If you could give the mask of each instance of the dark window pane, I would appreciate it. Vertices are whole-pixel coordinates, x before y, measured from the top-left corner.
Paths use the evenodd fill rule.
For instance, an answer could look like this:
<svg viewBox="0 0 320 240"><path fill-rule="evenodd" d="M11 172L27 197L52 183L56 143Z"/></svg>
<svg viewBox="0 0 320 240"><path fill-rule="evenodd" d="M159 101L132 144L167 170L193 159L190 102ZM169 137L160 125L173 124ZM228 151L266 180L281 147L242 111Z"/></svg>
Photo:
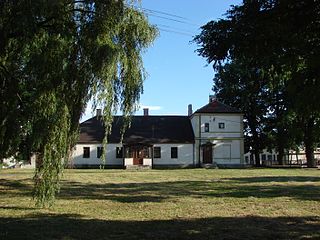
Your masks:
<svg viewBox="0 0 320 240"><path fill-rule="evenodd" d="M205 123L205 132L209 132L209 123Z"/></svg>
<svg viewBox="0 0 320 240"><path fill-rule="evenodd" d="M83 147L83 158L90 158L90 147Z"/></svg>
<svg viewBox="0 0 320 240"><path fill-rule="evenodd" d="M161 147L154 147L154 158L161 158Z"/></svg>
<svg viewBox="0 0 320 240"><path fill-rule="evenodd" d="M178 158L178 148L176 147L171 147L171 158Z"/></svg>
<svg viewBox="0 0 320 240"><path fill-rule="evenodd" d="M116 147L116 158L123 158L123 148L121 147Z"/></svg>
<svg viewBox="0 0 320 240"><path fill-rule="evenodd" d="M125 147L125 158L129 158L133 157L131 147Z"/></svg>
<svg viewBox="0 0 320 240"><path fill-rule="evenodd" d="M103 151L103 147L97 147L97 158L101 158Z"/></svg>
<svg viewBox="0 0 320 240"><path fill-rule="evenodd" d="M219 129L224 129L225 127L225 123L219 123Z"/></svg>
<svg viewBox="0 0 320 240"><path fill-rule="evenodd" d="M150 158L151 154L149 153L151 153L150 149L152 148L148 147L143 147L143 157L146 158Z"/></svg>

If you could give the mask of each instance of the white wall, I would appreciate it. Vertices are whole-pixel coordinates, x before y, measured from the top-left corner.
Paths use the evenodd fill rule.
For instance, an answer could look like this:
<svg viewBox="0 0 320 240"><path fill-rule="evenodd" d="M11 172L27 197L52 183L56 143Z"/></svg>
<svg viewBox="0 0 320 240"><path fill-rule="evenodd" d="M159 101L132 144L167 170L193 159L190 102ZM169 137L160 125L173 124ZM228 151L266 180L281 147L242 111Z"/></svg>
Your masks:
<svg viewBox="0 0 320 240"><path fill-rule="evenodd" d="M133 162L133 158L125 158L124 161L124 166L130 166L134 165ZM143 165L146 166L152 166L152 159L150 158L143 158Z"/></svg>
<svg viewBox="0 0 320 240"><path fill-rule="evenodd" d="M274 163L278 163L277 158L277 153L274 149L270 152L266 149L264 149L262 153L259 154L260 158L260 163L262 164L266 164L267 161L268 163L269 164ZM255 157L253 153L252 155L252 157L250 152L248 152L244 154L244 160L246 164L255 164Z"/></svg>
<svg viewBox="0 0 320 240"><path fill-rule="evenodd" d="M153 161L153 165L193 165L193 144L155 144L154 147L161 147L161 158L154 158ZM97 158L97 147L101 147L103 144L77 144L75 149L73 153L73 165L101 165L101 159ZM121 147L121 144L107 144L106 161L105 165L123 165L123 159L116 159L116 147ZM83 158L83 147L90 147L90 158ZM178 147L178 158L171 158L171 147ZM129 165L133 165L133 158L125 158L125 166ZM148 159L144 158L143 165L151 165L152 159Z"/></svg>
<svg viewBox="0 0 320 240"><path fill-rule="evenodd" d="M193 165L193 144L187 144L183 143L185 144L155 144L154 147L161 147L161 158L154 158L153 161L153 165ZM177 147L178 149L178 158L171 158L171 147Z"/></svg>
<svg viewBox="0 0 320 240"><path fill-rule="evenodd" d="M213 162L216 162L218 164L244 164L243 153L244 149L243 136L243 118L242 114L224 114L220 113L206 114L198 114L200 113L192 115L191 122L194 130L195 136L195 159L196 163L202 163L202 152L200 146L205 143L210 142L214 144L213 149ZM209 132L205 132L205 123L209 123ZM225 128L221 129L219 127L219 123L224 123Z"/></svg>
<svg viewBox="0 0 320 240"><path fill-rule="evenodd" d="M218 164L240 164L241 162L241 141L239 140L234 140L230 141L215 141L215 145L216 144L213 148L213 161L217 163Z"/></svg>
<svg viewBox="0 0 320 240"><path fill-rule="evenodd" d="M124 164L125 166L129 166L133 165L133 158L125 158L124 160Z"/></svg>
<svg viewBox="0 0 320 240"><path fill-rule="evenodd" d="M242 137L243 133L242 128L242 115L238 114L220 114L215 113L215 114L194 114L191 120L195 135L195 137L200 137L211 138L219 138L223 137L236 138ZM209 132L205 132L205 123L209 123ZM219 123L224 123L225 127L224 129L219 129ZM199 118L202 119L199 124ZM198 127L200 123L200 128ZM200 135L199 129L201 131Z"/></svg>
<svg viewBox="0 0 320 240"><path fill-rule="evenodd" d="M73 152L73 163L70 164L79 165L98 165L102 164L102 160L99 158L97 158L97 147L101 147L103 145L101 144L76 144L75 148ZM123 159L121 158L116 158L116 147L122 147L122 145L120 144L107 144L105 165L123 165ZM90 158L83 158L83 148L86 147L90 147Z"/></svg>
<svg viewBox="0 0 320 240"><path fill-rule="evenodd" d="M152 166L152 159L150 158L144 158L143 161L143 165L148 166Z"/></svg>

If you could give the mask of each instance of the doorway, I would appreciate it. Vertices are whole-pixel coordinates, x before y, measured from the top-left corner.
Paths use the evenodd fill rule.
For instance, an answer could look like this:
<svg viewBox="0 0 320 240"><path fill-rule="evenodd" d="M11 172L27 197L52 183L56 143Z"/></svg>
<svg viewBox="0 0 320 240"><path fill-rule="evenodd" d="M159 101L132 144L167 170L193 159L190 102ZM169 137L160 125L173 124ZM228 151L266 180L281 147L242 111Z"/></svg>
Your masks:
<svg viewBox="0 0 320 240"><path fill-rule="evenodd" d="M203 154L203 164L212 164L213 160L213 144L211 143L207 143L202 146Z"/></svg>

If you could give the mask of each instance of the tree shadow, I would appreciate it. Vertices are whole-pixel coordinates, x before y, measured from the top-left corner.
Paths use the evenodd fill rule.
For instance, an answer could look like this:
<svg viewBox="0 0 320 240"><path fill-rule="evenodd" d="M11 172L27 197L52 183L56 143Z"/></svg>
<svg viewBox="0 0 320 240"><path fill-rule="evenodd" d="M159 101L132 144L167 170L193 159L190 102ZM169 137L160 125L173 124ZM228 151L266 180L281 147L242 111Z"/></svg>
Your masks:
<svg viewBox="0 0 320 240"><path fill-rule="evenodd" d="M160 202L165 199L165 197L157 196L144 195L132 196L112 196L112 195L105 198L113 201L117 201L123 203L133 203L150 202Z"/></svg>
<svg viewBox="0 0 320 240"><path fill-rule="evenodd" d="M217 179L202 181L178 181L130 183L103 183L99 184L68 181L62 181L61 193L56 197L59 199L81 199L104 200L117 201L123 203L158 202L164 201L167 199L187 196L196 198L211 197L220 197L243 198L253 197L260 198L267 198L288 197L294 199L320 201L320 186L315 184L320 181L320 177L306 177L302 176L294 177L281 176L271 177L266 177L234 178ZM32 197L32 184L28 183L31 179L15 180L0 179L0 191L1 195L9 197L22 196ZM300 184L304 182L309 184Z"/></svg>
<svg viewBox="0 0 320 240"><path fill-rule="evenodd" d="M64 181L60 194L57 198L66 199L94 199L109 200L128 203L139 202L160 202L170 198L183 197L185 196L198 198L209 197L221 197L244 198L250 197L263 198L268 198L287 197L300 200L309 200L320 201L320 187L316 185L306 184L305 185L289 184L282 185L278 184L270 184L256 185L254 180L251 184L235 182L221 180L223 181L171 181L165 182L143 183L94 184Z"/></svg>
<svg viewBox="0 0 320 240"><path fill-rule="evenodd" d="M196 197L200 197L204 195L203 193L210 188L205 181L178 181L139 183L121 183L113 184L115 183L97 184L87 184L76 182L64 181L58 198L67 199L96 199L110 200L122 202L159 202L174 197L189 196Z"/></svg>
<svg viewBox="0 0 320 240"><path fill-rule="evenodd" d="M32 184L30 184L28 183L32 180L28 179L14 180L3 179L0 179L0 191L1 195L14 196L28 196L28 197L32 196Z"/></svg>
<svg viewBox="0 0 320 240"><path fill-rule="evenodd" d="M212 191L205 194L205 195L213 197L222 197L243 198L247 198L251 197L260 198L267 198L288 197L294 199L303 200L307 200L320 201L320 187L311 185L305 185L295 186L297 185L289 186L285 185L285 186L281 185L261 186L245 186L241 185L239 186L235 186L223 187L218 190L220 191Z"/></svg>
<svg viewBox="0 0 320 240"><path fill-rule="evenodd" d="M165 185L167 183L131 183L115 184L111 183L105 184L85 184L77 182L64 181L58 198L61 199L70 199L68 200L77 199L106 200L117 201L117 202L126 203L154 202L160 202L166 199L173 189L169 190Z"/></svg>
<svg viewBox="0 0 320 240"><path fill-rule="evenodd" d="M320 177L310 176L265 176L261 177L253 177L233 178L226 178L226 180L234 181L244 183L258 183L280 182L284 183L289 182L320 182Z"/></svg>
<svg viewBox="0 0 320 240"><path fill-rule="evenodd" d="M11 206L0 206L0 209L13 210L21 210L25 211L23 210L29 210L27 211L32 210L37 210L37 208L33 207L27 207Z"/></svg>
<svg viewBox="0 0 320 240"><path fill-rule="evenodd" d="M276 217L272 218L255 216L237 217L218 217L195 219L152 220L146 221L130 221L114 220L84 219L77 215L33 215L23 218L8 218L0 217L0 239L134 239L132 240L156 239L250 239L320 239L320 232L319 217Z"/></svg>
<svg viewBox="0 0 320 240"><path fill-rule="evenodd" d="M4 179L0 179L0 186L1 186L13 189L18 189L27 188L30 186L24 182L30 181L30 179L13 180Z"/></svg>

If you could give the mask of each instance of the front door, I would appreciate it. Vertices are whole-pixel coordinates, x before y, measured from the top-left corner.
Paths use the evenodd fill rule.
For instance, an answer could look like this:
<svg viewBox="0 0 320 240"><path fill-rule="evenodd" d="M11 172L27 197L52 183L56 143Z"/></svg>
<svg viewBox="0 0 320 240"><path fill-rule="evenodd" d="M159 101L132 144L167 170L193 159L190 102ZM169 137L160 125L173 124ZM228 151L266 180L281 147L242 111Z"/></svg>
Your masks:
<svg viewBox="0 0 320 240"><path fill-rule="evenodd" d="M143 158L144 154L143 147L139 147L141 146L137 147L134 147L133 150L132 155L133 153L133 165L143 165Z"/></svg>
<svg viewBox="0 0 320 240"><path fill-rule="evenodd" d="M203 163L206 164L212 164L212 145L204 145L203 148Z"/></svg>

